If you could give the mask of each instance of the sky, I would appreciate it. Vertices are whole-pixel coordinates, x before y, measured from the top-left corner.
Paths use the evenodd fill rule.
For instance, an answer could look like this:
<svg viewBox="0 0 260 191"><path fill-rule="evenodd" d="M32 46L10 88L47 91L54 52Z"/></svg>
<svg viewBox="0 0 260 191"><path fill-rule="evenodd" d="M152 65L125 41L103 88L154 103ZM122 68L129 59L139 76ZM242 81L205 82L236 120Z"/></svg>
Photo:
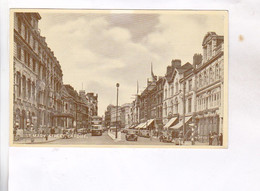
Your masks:
<svg viewBox="0 0 260 191"><path fill-rule="evenodd" d="M137 91L137 80L139 84L139 93L146 87L147 79L151 77L151 62L153 66L153 73L158 76L164 76L166 72L166 67L171 64L171 59L181 59L183 65L187 62L192 63L192 58L195 53L202 53L202 41L207 32L213 31L220 35L224 35L224 17L223 12L214 12L214 14L209 14L205 12L192 12L184 11L180 12L168 11L162 12L150 11L146 12L130 11L126 12L118 11L107 12L97 11L93 12L89 11L79 12L39 12L42 18L39 22L39 27L41 31L41 35L46 37L46 42L51 49L59 61L63 72L63 83L72 85L77 91L83 89L87 92L93 92L98 94L98 99L99 115L102 116L108 105L112 104L116 105L116 83L120 83L119 92L119 105L132 102Z"/></svg>

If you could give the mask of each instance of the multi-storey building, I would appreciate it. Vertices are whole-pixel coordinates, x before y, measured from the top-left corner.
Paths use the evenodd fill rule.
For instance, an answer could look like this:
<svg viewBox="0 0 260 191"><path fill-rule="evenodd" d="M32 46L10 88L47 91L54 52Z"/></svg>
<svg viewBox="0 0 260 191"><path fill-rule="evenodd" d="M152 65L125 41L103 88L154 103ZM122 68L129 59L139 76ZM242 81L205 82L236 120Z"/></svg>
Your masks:
<svg viewBox="0 0 260 191"><path fill-rule="evenodd" d="M121 116L120 114L121 122L121 127L124 128L129 128L131 123L131 119L130 112L131 104L129 103L125 103L127 104L123 104L121 107Z"/></svg>
<svg viewBox="0 0 260 191"><path fill-rule="evenodd" d="M130 111L131 121L131 127L135 127L136 125L140 123L140 95L138 95L138 91L135 99L133 102L132 102Z"/></svg>
<svg viewBox="0 0 260 191"><path fill-rule="evenodd" d="M163 88L164 93L163 96L164 96L163 101L163 119L164 129L168 129L169 127L178 123L179 117L180 104L181 102L179 95L180 86L179 81L180 77L181 61L182 60L172 60L171 65L167 67L167 71L165 77L165 82Z"/></svg>
<svg viewBox="0 0 260 191"><path fill-rule="evenodd" d="M62 76L63 76L60 64L47 44L44 37L41 36L38 27L38 23L41 17L38 13L18 13L14 13L14 50L13 54L14 94L14 125L23 129L32 124L36 129L48 127L61 124L60 119L53 119L54 115L62 112L61 90L62 84Z"/></svg>
<svg viewBox="0 0 260 191"><path fill-rule="evenodd" d="M105 112L105 118L104 122L105 120L105 125L106 127L110 127L111 125L111 109L116 106L110 104L110 105L107 106L107 110Z"/></svg>
<svg viewBox="0 0 260 191"><path fill-rule="evenodd" d="M195 115L198 126L198 132L201 140L204 141L208 139L209 132L222 133L223 131L223 114L224 92L224 54L224 37L218 35L214 32L208 32L205 36L202 43L203 49L203 58L200 62L196 62L194 66L195 67L194 71L196 83L196 111Z"/></svg>
<svg viewBox="0 0 260 191"><path fill-rule="evenodd" d="M118 107L116 106L112 107L111 108L111 123L110 121L111 126L116 126L116 124L121 127L121 108L119 105Z"/></svg>

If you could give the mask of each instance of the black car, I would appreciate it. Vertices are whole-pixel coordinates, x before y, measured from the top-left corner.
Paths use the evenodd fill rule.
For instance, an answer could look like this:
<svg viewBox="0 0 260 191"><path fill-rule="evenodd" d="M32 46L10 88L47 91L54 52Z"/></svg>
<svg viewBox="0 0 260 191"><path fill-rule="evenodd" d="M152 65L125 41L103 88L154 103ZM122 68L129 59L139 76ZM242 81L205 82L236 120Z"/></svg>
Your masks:
<svg viewBox="0 0 260 191"><path fill-rule="evenodd" d="M125 136L127 141L137 141L138 140L138 136L134 133L136 132L133 132L126 134L126 136Z"/></svg>

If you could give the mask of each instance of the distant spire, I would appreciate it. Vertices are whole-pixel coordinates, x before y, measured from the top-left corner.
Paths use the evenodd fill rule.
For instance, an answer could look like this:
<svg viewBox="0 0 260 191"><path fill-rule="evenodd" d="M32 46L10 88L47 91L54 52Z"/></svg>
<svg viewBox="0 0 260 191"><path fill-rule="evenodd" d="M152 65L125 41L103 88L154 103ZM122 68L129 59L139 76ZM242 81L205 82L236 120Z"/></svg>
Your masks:
<svg viewBox="0 0 260 191"><path fill-rule="evenodd" d="M157 77L154 75L153 70L153 66L151 61L151 71L152 81L156 81Z"/></svg>
<svg viewBox="0 0 260 191"><path fill-rule="evenodd" d="M139 92L139 84L137 79L137 96Z"/></svg>

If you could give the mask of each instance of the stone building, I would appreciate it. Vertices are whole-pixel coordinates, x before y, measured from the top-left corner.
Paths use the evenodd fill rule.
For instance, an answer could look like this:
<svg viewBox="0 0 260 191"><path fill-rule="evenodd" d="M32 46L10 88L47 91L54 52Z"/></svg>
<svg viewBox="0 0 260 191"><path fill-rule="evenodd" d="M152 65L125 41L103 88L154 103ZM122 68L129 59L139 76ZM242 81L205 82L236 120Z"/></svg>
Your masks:
<svg viewBox="0 0 260 191"><path fill-rule="evenodd" d="M121 108L122 107L118 106L119 107L115 106L111 108L111 120L110 125L112 126L116 126L117 123L118 127L121 127Z"/></svg>
<svg viewBox="0 0 260 191"><path fill-rule="evenodd" d="M53 116L62 112L61 90L62 84L62 76L63 76L60 64L54 54L48 46L45 40L45 37L40 36L40 31L38 27L38 23L41 17L38 13L32 13L14 13L14 36L13 59L13 73L14 77L13 92L14 105L13 109L14 115L14 126L24 129L30 125L33 125L36 129L49 127L54 125L58 125L62 122L58 119L53 120Z"/></svg>
<svg viewBox="0 0 260 191"><path fill-rule="evenodd" d="M209 132L210 131L217 133L223 133L223 114L224 92L224 37L218 35L214 32L208 32L205 36L202 43L203 51L203 59L199 59L197 54L194 58L194 71L196 83L196 111L195 116L198 127L198 131L201 141L207 141Z"/></svg>
<svg viewBox="0 0 260 191"><path fill-rule="evenodd" d="M131 104L129 103L125 103L127 104L123 104L121 107L121 116L120 114L121 126L123 128L129 128L131 124L131 117L130 112Z"/></svg>
<svg viewBox="0 0 260 191"><path fill-rule="evenodd" d="M106 110L105 113L105 118L104 122L105 120L105 125L106 127L110 127L111 125L111 109L116 106L109 104L111 105L108 105Z"/></svg>

